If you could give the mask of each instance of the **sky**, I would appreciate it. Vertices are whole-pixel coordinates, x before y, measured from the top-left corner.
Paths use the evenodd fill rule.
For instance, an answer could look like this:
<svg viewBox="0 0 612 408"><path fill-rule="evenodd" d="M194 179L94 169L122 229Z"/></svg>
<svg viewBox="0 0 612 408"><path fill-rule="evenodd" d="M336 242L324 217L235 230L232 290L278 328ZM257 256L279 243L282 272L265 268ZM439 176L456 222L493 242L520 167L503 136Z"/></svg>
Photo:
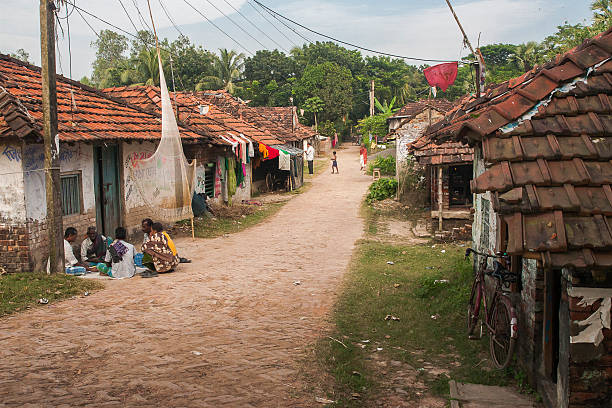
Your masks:
<svg viewBox="0 0 612 408"><path fill-rule="evenodd" d="M380 51L412 57L447 60L455 60L467 54L462 45L462 36L444 0L259 0L266 6L312 29L342 40ZM263 48L274 49L279 45L286 50L304 43L304 39L267 14L250 0L150 0L153 15L159 36L174 40L180 35L162 9L161 3L178 27L192 42L212 51L222 48L236 49L248 56ZM590 0L451 0L452 4L474 47L480 35L480 45L496 43L520 43L532 40L538 41L555 32L557 26L567 21L572 24L591 21ZM30 62L40 65L39 0L1 0L4 11L0 17L0 53L11 53L22 47L30 54ZM69 22L72 74L72 79L78 79L91 73L91 65L95 58L95 50L90 44L97 36L75 9L67 19L60 20L64 33L59 32L57 72L70 77L70 63L67 31ZM150 24L146 0L69 0L85 10L131 33L136 32L121 5L125 7L137 28ZM112 28L90 16L82 14L95 31ZM322 41L326 39L294 27L304 37L311 41ZM233 9L239 10L244 16L275 41L278 45L258 31ZM233 39L222 33L204 18L201 13ZM190 7L187 1L193 5L201 14ZM66 9L62 8L61 13L65 18ZM244 32L229 20L233 20Z"/></svg>

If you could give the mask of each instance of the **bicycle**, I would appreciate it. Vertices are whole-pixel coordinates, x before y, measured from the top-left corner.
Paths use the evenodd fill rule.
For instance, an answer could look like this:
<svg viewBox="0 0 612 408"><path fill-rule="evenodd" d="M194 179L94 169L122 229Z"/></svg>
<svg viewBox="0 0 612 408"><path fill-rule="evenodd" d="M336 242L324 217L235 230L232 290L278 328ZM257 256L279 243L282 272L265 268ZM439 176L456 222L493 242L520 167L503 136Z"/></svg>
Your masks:
<svg viewBox="0 0 612 408"><path fill-rule="evenodd" d="M474 279L469 302L467 319L468 335L470 339L482 339L484 325L490 334L490 352L495 366L499 369L503 369L508 366L512 357L518 337L518 323L517 314L507 293L503 291L501 287L507 287L512 283L517 281L517 275L509 271L498 261L493 261L494 269L487 269L488 258L508 259L507 255L491 255L478 252L468 247L465 254L466 260L471 253L482 256ZM496 287L489 302L485 284L485 275L493 277L496 281ZM479 337L474 334L479 318L481 303L484 307L485 320L481 321Z"/></svg>

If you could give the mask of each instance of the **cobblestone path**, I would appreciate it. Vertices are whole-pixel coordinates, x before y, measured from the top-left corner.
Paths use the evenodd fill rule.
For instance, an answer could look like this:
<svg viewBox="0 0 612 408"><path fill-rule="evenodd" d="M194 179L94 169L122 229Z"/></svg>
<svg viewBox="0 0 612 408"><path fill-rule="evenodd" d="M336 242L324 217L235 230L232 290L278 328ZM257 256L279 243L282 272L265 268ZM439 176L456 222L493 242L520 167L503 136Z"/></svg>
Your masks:
<svg viewBox="0 0 612 408"><path fill-rule="evenodd" d="M210 240L179 239L177 245L181 254L194 260L192 264L182 264L176 272L156 278L107 282L106 289L88 296L34 309L0 320L0 406L39 407L111 406L174 407L315 407L314 395L304 395L298 370L306 348L314 342L326 325L326 318L350 258L354 243L362 234L363 226L359 214L360 203L369 183L368 178L359 174L357 148L339 151L340 175L330 175L329 170L314 179L312 188L288 202L274 217L261 224L231 236Z"/></svg>

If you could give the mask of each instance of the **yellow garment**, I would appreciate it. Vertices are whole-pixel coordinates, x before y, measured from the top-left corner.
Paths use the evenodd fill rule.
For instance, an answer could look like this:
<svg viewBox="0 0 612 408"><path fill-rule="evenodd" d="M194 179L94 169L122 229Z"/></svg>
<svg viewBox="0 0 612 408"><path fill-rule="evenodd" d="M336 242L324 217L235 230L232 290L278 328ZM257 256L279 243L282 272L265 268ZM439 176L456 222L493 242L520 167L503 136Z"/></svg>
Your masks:
<svg viewBox="0 0 612 408"><path fill-rule="evenodd" d="M168 242L168 246L171 251L172 251L173 256L176 256L177 254L177 250L174 243L170 237L167 233L168 232L163 231L162 233L166 238Z"/></svg>
<svg viewBox="0 0 612 408"><path fill-rule="evenodd" d="M261 143L259 143L259 151L263 154L263 158L265 159L268 158L269 154L269 153L266 146Z"/></svg>

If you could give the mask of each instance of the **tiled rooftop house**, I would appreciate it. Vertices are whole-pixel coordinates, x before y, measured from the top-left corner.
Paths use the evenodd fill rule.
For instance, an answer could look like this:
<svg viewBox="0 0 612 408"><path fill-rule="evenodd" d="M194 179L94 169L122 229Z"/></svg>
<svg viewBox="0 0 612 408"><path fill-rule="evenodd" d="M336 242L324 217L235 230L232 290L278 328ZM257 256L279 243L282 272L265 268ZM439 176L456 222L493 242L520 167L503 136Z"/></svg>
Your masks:
<svg viewBox="0 0 612 408"><path fill-rule="evenodd" d="M431 130L429 135L439 141L460 141L473 146L475 153L473 190L476 210L473 228L473 246L482 251L505 251L512 256L511 268L520 274L520 283L513 289L517 293L519 313L519 334L518 361L550 407L609 407L612 403L612 333L610 319L612 296L612 52L612 34L609 30L550 62L507 82L488 88L480 98L468 97Z"/></svg>

